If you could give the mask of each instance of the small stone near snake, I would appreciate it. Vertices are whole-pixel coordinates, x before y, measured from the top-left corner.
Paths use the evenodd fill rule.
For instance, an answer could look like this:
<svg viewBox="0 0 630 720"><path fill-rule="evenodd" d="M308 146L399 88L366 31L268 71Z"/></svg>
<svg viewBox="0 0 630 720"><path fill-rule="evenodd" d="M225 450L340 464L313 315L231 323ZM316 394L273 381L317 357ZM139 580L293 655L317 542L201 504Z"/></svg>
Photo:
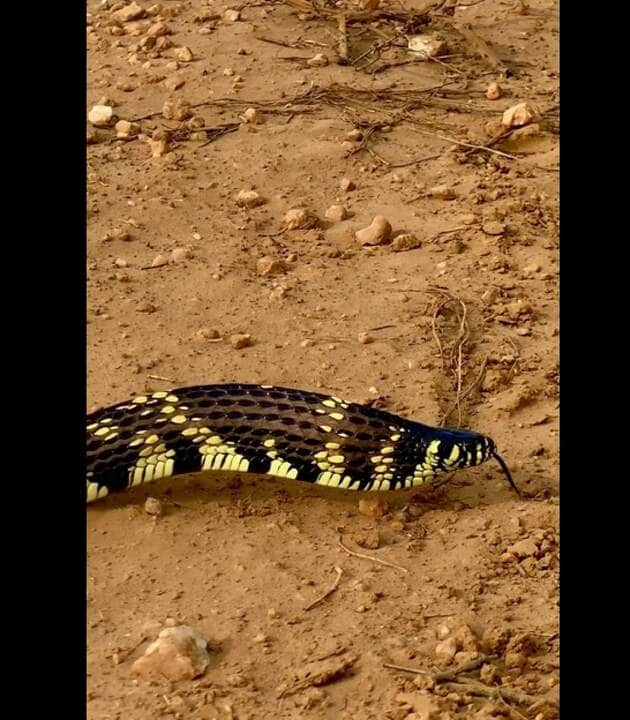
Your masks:
<svg viewBox="0 0 630 720"><path fill-rule="evenodd" d="M360 514L375 519L381 518L388 512L388 505L386 501L381 498L378 497L374 498L367 498L359 500L359 504L358 509Z"/></svg>
<svg viewBox="0 0 630 720"><path fill-rule="evenodd" d="M502 90L500 86L495 82L491 82L488 86L486 90L486 98L490 100L495 100L500 98L502 94Z"/></svg>
<svg viewBox="0 0 630 720"><path fill-rule="evenodd" d="M143 656L134 662L131 670L147 679L155 679L162 680L166 678L171 681L190 680L203 674L209 663L209 655L207 651L207 641L196 632L192 627L182 625L166 628L159 633L158 639L149 645Z"/></svg>
<svg viewBox="0 0 630 720"><path fill-rule="evenodd" d="M156 498L152 497L148 497L145 502L144 507L145 512L150 515L155 516L161 516L163 513L163 506L160 500Z"/></svg>
<svg viewBox="0 0 630 720"><path fill-rule="evenodd" d="M259 195L256 191L250 190L240 190L235 199L237 206L251 208L264 204L267 201Z"/></svg>
<svg viewBox="0 0 630 720"><path fill-rule="evenodd" d="M331 205L325 212L325 218L333 222L340 222L348 218L348 214L347 209L342 205Z"/></svg>
<svg viewBox="0 0 630 720"><path fill-rule="evenodd" d="M281 259L273 258L269 256L264 256L257 261L257 268L258 274L264 276L277 275L286 272L287 268L285 261Z"/></svg>
<svg viewBox="0 0 630 720"><path fill-rule="evenodd" d="M193 57L192 51L186 46L181 46L183 47L176 48L174 52L175 55L178 60L185 63L192 61Z"/></svg>
<svg viewBox="0 0 630 720"><path fill-rule="evenodd" d="M110 125L113 117L113 109L111 106L103 105L94 105L88 113L88 119L91 124L98 127Z"/></svg>
<svg viewBox="0 0 630 720"><path fill-rule="evenodd" d="M230 336L230 342L231 346L235 349L240 349L248 347L253 345L252 338L250 334L235 334Z"/></svg>
<svg viewBox="0 0 630 720"><path fill-rule="evenodd" d="M319 223L317 216L306 208L291 208L285 215L283 221L287 230L308 229L315 227Z"/></svg>
<svg viewBox="0 0 630 720"><path fill-rule="evenodd" d="M140 312L144 313L151 314L157 311L157 307L150 302L146 301L140 304L137 309L139 313Z"/></svg>
<svg viewBox="0 0 630 720"><path fill-rule="evenodd" d="M383 215L376 215L370 225L356 232L355 235L356 240L363 246L368 246L386 244L389 240L391 236L392 228L388 220Z"/></svg>

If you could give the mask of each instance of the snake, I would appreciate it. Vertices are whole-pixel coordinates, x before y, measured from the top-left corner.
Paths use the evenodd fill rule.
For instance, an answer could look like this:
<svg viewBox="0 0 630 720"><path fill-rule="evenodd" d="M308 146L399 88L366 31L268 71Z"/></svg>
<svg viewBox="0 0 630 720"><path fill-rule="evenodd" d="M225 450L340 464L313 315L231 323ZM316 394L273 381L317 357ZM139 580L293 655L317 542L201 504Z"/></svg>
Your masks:
<svg viewBox="0 0 630 720"><path fill-rule="evenodd" d="M495 458L514 491L520 493L492 438L464 428L432 427L365 404L359 404L315 392L267 385L245 384L212 384L149 393L87 414L86 482L88 503L129 488L168 477L210 471L228 471L278 477L354 491L390 491L413 488L432 482L441 473L476 466Z"/></svg>

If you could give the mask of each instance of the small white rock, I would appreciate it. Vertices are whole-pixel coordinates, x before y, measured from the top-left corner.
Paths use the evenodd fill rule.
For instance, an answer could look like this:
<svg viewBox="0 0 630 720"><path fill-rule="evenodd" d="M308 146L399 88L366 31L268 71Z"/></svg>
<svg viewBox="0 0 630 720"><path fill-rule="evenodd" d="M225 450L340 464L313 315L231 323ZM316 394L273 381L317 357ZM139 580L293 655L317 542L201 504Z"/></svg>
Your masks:
<svg viewBox="0 0 630 720"><path fill-rule="evenodd" d="M152 497L148 497L145 502L144 509L147 514L154 516L161 516L163 513L163 506L160 500L156 498Z"/></svg>
<svg viewBox="0 0 630 720"><path fill-rule="evenodd" d="M138 123L131 122L126 120L121 120L116 123L115 128L116 132L116 136L120 138L127 138L132 137L136 135L140 132L140 127Z"/></svg>
<svg viewBox="0 0 630 720"><path fill-rule="evenodd" d="M435 651L435 655L437 659L447 664L453 660L457 651L457 644L455 638L451 637L448 637L436 645Z"/></svg>
<svg viewBox="0 0 630 720"><path fill-rule="evenodd" d="M381 215L376 215L369 226L360 230L355 233L356 240L363 246L379 245L387 243L391 236L392 229L390 224L386 218Z"/></svg>
<svg viewBox="0 0 630 720"><path fill-rule="evenodd" d="M88 115L88 119L91 124L98 127L102 126L106 126L111 123L113 116L113 107L106 105L94 105Z"/></svg>
<svg viewBox="0 0 630 720"><path fill-rule="evenodd" d="M254 108L247 108L244 112L241 118L244 122L252 124L258 124L262 121L259 112Z"/></svg>
<svg viewBox="0 0 630 720"><path fill-rule="evenodd" d="M408 37L408 50L421 60L436 57L439 53L444 51L446 47L446 43L435 35L421 34Z"/></svg>
<svg viewBox="0 0 630 720"><path fill-rule="evenodd" d="M192 627L182 625L173 627L167 627L159 633L158 639L149 645L142 657L135 661L132 667L133 671L148 679L155 678L161 680L165 677L172 681L190 680L203 674L209 663L209 656L207 650L207 641L198 634Z"/></svg>
<svg viewBox="0 0 630 720"><path fill-rule="evenodd" d="M491 82L488 86L486 90L486 98L490 100L494 100L499 99L502 95L502 90L500 86L495 82Z"/></svg>
<svg viewBox="0 0 630 720"><path fill-rule="evenodd" d="M187 63L193 61L193 54L191 50L185 46L181 46L183 47L176 48L174 52L176 58L181 62Z"/></svg>
<svg viewBox="0 0 630 720"><path fill-rule="evenodd" d="M229 9L224 11L223 16L224 20L231 23L236 22L240 20L240 11L233 9Z"/></svg>
<svg viewBox="0 0 630 720"><path fill-rule="evenodd" d="M283 221L285 226L288 230L307 229L315 227L319 222L317 217L310 211L304 208L291 208L285 215Z"/></svg>
<svg viewBox="0 0 630 720"><path fill-rule="evenodd" d="M322 53L317 53L317 54L308 60L307 59L307 64L312 67L323 67L328 65L329 63L327 56Z"/></svg>
<svg viewBox="0 0 630 720"><path fill-rule="evenodd" d="M236 204L241 207L252 208L264 204L266 201L256 191L250 190L241 190L235 198Z"/></svg>
<svg viewBox="0 0 630 720"><path fill-rule="evenodd" d="M540 116L538 109L534 104L526 101L517 104L504 111L502 118L502 125L509 128L514 127L521 127L531 122Z"/></svg>
<svg viewBox="0 0 630 720"><path fill-rule="evenodd" d="M325 212L325 218L333 222L340 222L348 218L348 213L346 208L342 205L331 205Z"/></svg>

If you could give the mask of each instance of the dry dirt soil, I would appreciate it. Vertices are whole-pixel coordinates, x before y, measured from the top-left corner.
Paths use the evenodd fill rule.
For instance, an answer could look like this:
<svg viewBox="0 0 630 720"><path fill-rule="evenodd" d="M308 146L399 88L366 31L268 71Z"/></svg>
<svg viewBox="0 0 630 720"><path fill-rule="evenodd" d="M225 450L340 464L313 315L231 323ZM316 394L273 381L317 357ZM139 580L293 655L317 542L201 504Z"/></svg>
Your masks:
<svg viewBox="0 0 630 720"><path fill-rule="evenodd" d="M385 408L427 423L469 426L494 438L524 496L519 499L494 464L459 471L441 488L379 495L382 502L359 503L357 494L267 478L214 474L172 479L94 504L87 509L88 581L87 713L92 720L166 717L245 720L283 718L451 720L499 717L544 720L558 717L558 118L557 6L552 0L463 2L449 15L434 11L427 26L414 14L428 2L335 3L265 2L138 0L139 10L106 0L88 3L88 111L97 103L114 108L108 125L88 124L88 406L92 410L150 390L222 382L262 383L317 390ZM210 664L202 676L190 681L146 680L133 673L133 663L168 623L189 624L209 642ZM424 61L406 51L406 34L433 33L446 42L437 59ZM388 218L395 241L363 247L354 236L379 214ZM338 64L338 28L334 13L345 9L356 21L347 23L350 65ZM304 207L320 219L316 227L286 229L285 213ZM524 128L500 126L505 109L528 102ZM496 656L468 673L434 678L484 654ZM263 203L243 208L234 200L241 190L255 190ZM158 518L144 512L149 494L161 500L164 511ZM342 205L349 217L341 221L325 211ZM248 347L234 347L236 334L251 335ZM338 580L336 590L308 610Z"/></svg>

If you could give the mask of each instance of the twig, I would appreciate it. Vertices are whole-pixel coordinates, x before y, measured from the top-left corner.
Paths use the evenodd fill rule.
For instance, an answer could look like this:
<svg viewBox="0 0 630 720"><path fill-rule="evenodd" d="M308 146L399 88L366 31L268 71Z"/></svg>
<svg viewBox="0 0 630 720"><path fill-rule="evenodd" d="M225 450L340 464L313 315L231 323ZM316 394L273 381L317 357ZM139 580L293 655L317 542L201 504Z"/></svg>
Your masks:
<svg viewBox="0 0 630 720"><path fill-rule="evenodd" d="M337 61L339 65L349 65L347 28L346 23L346 16L342 13L338 18L338 49L339 57Z"/></svg>
<svg viewBox="0 0 630 720"><path fill-rule="evenodd" d="M147 375L146 377L149 379L163 381L171 383L175 383L176 381L172 379L163 376L155 375Z"/></svg>
<svg viewBox="0 0 630 720"><path fill-rule="evenodd" d="M364 559L380 564L397 569L403 572L408 573L408 569L402 566L365 554L356 552L350 549L342 543L342 536L340 535L338 539L338 545L347 553L352 556Z"/></svg>
<svg viewBox="0 0 630 720"><path fill-rule="evenodd" d="M452 685L452 689L461 692L493 699L498 699L501 695L508 701L521 705L525 705L529 706L538 701L538 698L521 692L501 687L491 687L479 682L473 681L458 681L447 684Z"/></svg>
<svg viewBox="0 0 630 720"><path fill-rule="evenodd" d="M389 663L383 663L383 667L398 670L405 672L408 672L413 674L417 674L430 675L431 673L425 670L413 668Z"/></svg>
<svg viewBox="0 0 630 720"><path fill-rule="evenodd" d="M328 590L321 596L312 602L306 607L304 608L305 612L310 610L322 602L335 592L339 584L343 571L340 567L335 566L336 578L333 584L329 590Z"/></svg>
<svg viewBox="0 0 630 720"><path fill-rule="evenodd" d="M448 136L444 136L439 134L420 130L416 130L416 132L429 136L435 137L444 141L449 142L464 147L466 147L477 150L481 150L514 160L519 160L519 157L500 151L488 146L480 145L464 142Z"/></svg>
<svg viewBox="0 0 630 720"><path fill-rule="evenodd" d="M147 640L147 638L144 634L135 645L131 648L127 650L121 656L119 653L118 663L116 664L121 664L127 660L139 646Z"/></svg>
<svg viewBox="0 0 630 720"><path fill-rule="evenodd" d="M483 655L449 671L444 671L433 674L432 678L437 683L442 682L453 681L457 682L457 675L474 670L487 663L493 662L499 659L497 655Z"/></svg>

